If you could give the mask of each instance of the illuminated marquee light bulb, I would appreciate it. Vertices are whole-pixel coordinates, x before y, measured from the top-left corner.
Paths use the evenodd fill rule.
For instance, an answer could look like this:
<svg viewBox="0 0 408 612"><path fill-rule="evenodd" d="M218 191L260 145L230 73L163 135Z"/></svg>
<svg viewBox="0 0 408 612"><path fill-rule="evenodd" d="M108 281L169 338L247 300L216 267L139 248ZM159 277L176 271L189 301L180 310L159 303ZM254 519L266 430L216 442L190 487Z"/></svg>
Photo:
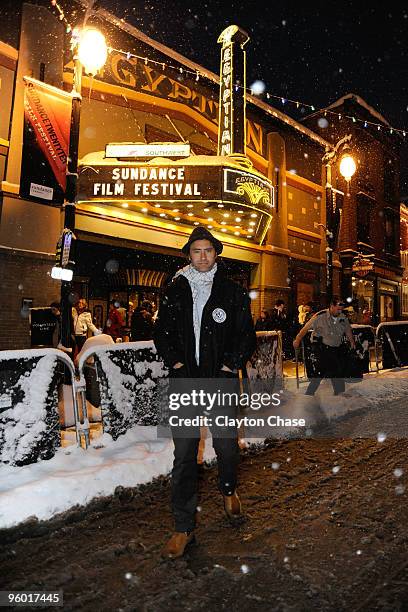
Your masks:
<svg viewBox="0 0 408 612"><path fill-rule="evenodd" d="M239 236L240 234L240 232L236 231L235 230L234 235Z"/></svg>
<svg viewBox="0 0 408 612"><path fill-rule="evenodd" d="M189 204L188 203L187 208L193 208L193 204Z"/></svg>
<svg viewBox="0 0 408 612"><path fill-rule="evenodd" d="M223 232L227 232L227 229L226 228L222 228L221 231Z"/></svg>
<svg viewBox="0 0 408 612"><path fill-rule="evenodd" d="M194 216L194 213L190 212L188 214L189 217Z"/></svg>
<svg viewBox="0 0 408 612"><path fill-rule="evenodd" d="M241 217L236 217L235 220L236 222L240 222L241 221Z"/></svg>
<svg viewBox="0 0 408 612"><path fill-rule="evenodd" d="M222 204L218 204L217 206L218 208L222 208L225 206Z"/></svg>
<svg viewBox="0 0 408 612"><path fill-rule="evenodd" d="M255 224L255 222L254 221L250 221L249 224L249 225L254 226Z"/></svg>
<svg viewBox="0 0 408 612"><path fill-rule="evenodd" d="M155 204L154 207L156 208L160 208L160 204Z"/></svg>
<svg viewBox="0 0 408 612"><path fill-rule="evenodd" d="M178 217L175 217L175 220L178 221L180 220L180 217L176 216Z"/></svg>
<svg viewBox="0 0 408 612"><path fill-rule="evenodd" d="M254 232L254 229L253 228L249 228L248 231L250 233Z"/></svg>
<svg viewBox="0 0 408 612"><path fill-rule="evenodd" d="M238 214L242 214L245 212L242 210L238 210Z"/></svg>
<svg viewBox="0 0 408 612"><path fill-rule="evenodd" d="M224 218L229 218L230 214L229 216L229 213L223 213Z"/></svg>
<svg viewBox="0 0 408 612"><path fill-rule="evenodd" d="M127 203L122 203L122 207L124 208L128 208L129 204Z"/></svg>
<svg viewBox="0 0 408 612"><path fill-rule="evenodd" d="M208 212L211 210L208 208L204 208L204 212Z"/></svg>
<svg viewBox="0 0 408 612"><path fill-rule="evenodd" d="M212 222L213 220L213 218L212 217L208 217L208 221Z"/></svg>
<svg viewBox="0 0 408 612"><path fill-rule="evenodd" d="M257 216L257 214L255 213L251 213L251 215L249 215L253 218L256 218Z"/></svg>
<svg viewBox="0 0 408 612"><path fill-rule="evenodd" d="M143 208L140 210L144 213L147 213L148 211L148 209L147 208Z"/></svg>
<svg viewBox="0 0 408 612"><path fill-rule="evenodd" d="M214 227L212 225L208 225L208 228L211 229Z"/></svg>
<svg viewBox="0 0 408 612"><path fill-rule="evenodd" d="M179 212L179 209L174 209L171 211L175 213Z"/></svg>
<svg viewBox="0 0 408 612"><path fill-rule="evenodd" d="M160 215L160 217L164 217L167 215L164 213L160 213L159 217Z"/></svg>

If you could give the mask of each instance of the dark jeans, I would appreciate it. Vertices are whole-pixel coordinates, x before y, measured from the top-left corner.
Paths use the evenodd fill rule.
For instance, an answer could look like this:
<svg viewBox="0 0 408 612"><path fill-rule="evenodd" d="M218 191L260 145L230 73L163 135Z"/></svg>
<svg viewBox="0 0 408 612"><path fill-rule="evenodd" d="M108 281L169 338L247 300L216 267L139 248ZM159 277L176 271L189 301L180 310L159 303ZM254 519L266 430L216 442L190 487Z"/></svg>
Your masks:
<svg viewBox="0 0 408 612"><path fill-rule="evenodd" d="M172 427L172 431L174 446L174 459L172 473L171 498L172 510L175 523L175 531L180 532L192 531L195 527L195 519L198 502L198 469L197 458L200 439L200 427L188 427L185 433L176 428ZM237 470L240 457L237 427L233 425L220 426L215 423L216 408L212 410L214 420L210 427L218 468L218 488L223 495L232 495L237 485ZM220 378L213 379L214 385L218 379L221 385L226 383L225 379L232 378L231 387L227 386L228 390L234 391L239 388L237 376L233 375L220 373ZM188 391L191 387L190 379L181 378L171 383L172 391ZM180 412L183 416L193 416L202 410L187 406ZM217 409L229 416L236 416L236 407ZM200 387L200 382L196 380L196 386ZM174 373L177 378L178 373Z"/></svg>
<svg viewBox="0 0 408 612"><path fill-rule="evenodd" d="M319 369L322 375L321 377L315 377L310 380L308 387L306 391L306 395L314 395L320 384L323 378L330 378L335 396L345 391L345 384L343 376L344 372L344 349L342 346L338 347L333 347L323 344L318 348Z"/></svg>
<svg viewBox="0 0 408 612"><path fill-rule="evenodd" d="M198 502L198 471L197 456L199 444L199 431L196 438L182 438L174 437L174 460L172 474L171 502L176 532L192 531L195 527L195 518ZM213 445L217 457L218 471L218 487L222 494L231 495L235 490L237 483L237 468L239 461L239 447L237 438L219 438L213 436Z"/></svg>

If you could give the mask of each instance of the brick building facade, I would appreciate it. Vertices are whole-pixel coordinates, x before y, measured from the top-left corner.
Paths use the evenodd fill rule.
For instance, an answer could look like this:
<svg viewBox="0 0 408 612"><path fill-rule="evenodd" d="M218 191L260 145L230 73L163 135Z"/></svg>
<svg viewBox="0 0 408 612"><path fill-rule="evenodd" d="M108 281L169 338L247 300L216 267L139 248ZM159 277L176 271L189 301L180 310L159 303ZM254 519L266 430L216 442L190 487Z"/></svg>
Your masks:
<svg viewBox="0 0 408 612"><path fill-rule="evenodd" d="M326 115L328 124L324 130L318 125L325 116L322 110L305 121L309 127L324 135L333 145L346 133L351 135L351 148L357 163L357 170L348 188L344 189L344 180L337 178L337 182L343 185L341 225L338 244L338 255L341 266L341 291L344 296L352 296L356 308L368 307L372 314L372 323L375 325L382 321L397 319L401 312L401 291L402 271L400 257L400 205L399 182L399 152L401 137L391 133L387 120L357 95L348 94L327 108L332 112ZM359 258L371 262L372 269L361 275L358 264ZM345 117L354 117L356 122Z"/></svg>

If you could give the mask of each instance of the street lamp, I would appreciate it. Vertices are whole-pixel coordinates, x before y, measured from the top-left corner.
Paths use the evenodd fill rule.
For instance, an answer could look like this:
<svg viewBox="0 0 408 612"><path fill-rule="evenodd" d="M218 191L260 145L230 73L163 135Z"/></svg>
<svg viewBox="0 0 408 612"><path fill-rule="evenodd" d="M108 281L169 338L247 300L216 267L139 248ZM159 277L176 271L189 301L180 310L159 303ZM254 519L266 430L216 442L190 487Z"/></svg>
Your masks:
<svg viewBox="0 0 408 612"><path fill-rule="evenodd" d="M328 306L333 296L333 251L336 246L337 237L340 224L340 211L333 197L332 176L332 165L337 162L340 155L339 172L347 182L347 193L349 193L349 185L352 177L356 171L356 163L350 152L349 142L351 141L352 135L348 134L338 141L334 147L327 150L322 160L325 164L326 172L326 226L323 226L326 233L326 291Z"/></svg>
<svg viewBox="0 0 408 612"><path fill-rule="evenodd" d="M82 69L88 74L94 76L105 64L108 52L105 38L102 33L92 27L81 30L74 29L71 42L71 49L73 54L74 66L69 150L67 168L67 174L64 209L64 228L62 238L63 245L69 244L66 257L68 261L67 270L73 272L61 280L61 342L64 347L71 347L71 305L69 299L71 288L71 283L75 262L75 254L74 244L75 217L78 176L78 163L80 116L82 96Z"/></svg>
<svg viewBox="0 0 408 612"><path fill-rule="evenodd" d="M341 174L348 183L356 171L356 164L353 158L350 154L346 154L342 156L340 161L339 168Z"/></svg>

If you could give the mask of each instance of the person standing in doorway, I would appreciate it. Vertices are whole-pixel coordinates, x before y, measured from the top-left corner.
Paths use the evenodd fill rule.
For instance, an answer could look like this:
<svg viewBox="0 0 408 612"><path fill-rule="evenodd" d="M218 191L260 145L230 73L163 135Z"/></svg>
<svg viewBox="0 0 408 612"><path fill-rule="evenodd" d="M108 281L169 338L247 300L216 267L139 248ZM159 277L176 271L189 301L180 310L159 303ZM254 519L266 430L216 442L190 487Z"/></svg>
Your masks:
<svg viewBox="0 0 408 612"><path fill-rule="evenodd" d="M139 307L137 307L133 313L131 323L131 337L132 341L140 341L151 340L153 337L153 331L154 325L152 313L153 308L152 304L148 300L144 300Z"/></svg>
<svg viewBox="0 0 408 612"><path fill-rule="evenodd" d="M75 340L77 351L80 352L88 336L88 332L92 332L95 336L102 332L93 324L91 313L89 312L87 303L85 299L80 298L77 305L73 310L73 320Z"/></svg>
<svg viewBox="0 0 408 612"><path fill-rule="evenodd" d="M122 339L123 323L123 319L118 309L121 304L116 300L110 300L110 307L107 320L105 325L104 332L112 337L115 342Z"/></svg>
<svg viewBox="0 0 408 612"><path fill-rule="evenodd" d="M258 331L267 331L271 329L270 324L271 326L269 314L266 310L261 310L260 316L257 320L255 324L255 330Z"/></svg>
<svg viewBox="0 0 408 612"><path fill-rule="evenodd" d="M256 339L248 294L242 287L227 278L223 264L217 259L224 247L205 227L197 226L181 251L189 258L189 264L177 272L167 289L160 304L153 337L158 353L163 359L173 378L227 378L238 379L238 370L244 367L255 349ZM174 456L172 475L172 510L175 523L175 532L165 546L161 555L167 558L175 558L183 555L187 545L194 539L195 519L197 504L198 470L197 461L200 433L198 428L189 438L177 437L173 430ZM216 437L213 431L213 442L218 464L218 483L227 516L232 519L240 516L242 509L237 490L237 470L239 459L238 435L235 427L231 437Z"/></svg>

